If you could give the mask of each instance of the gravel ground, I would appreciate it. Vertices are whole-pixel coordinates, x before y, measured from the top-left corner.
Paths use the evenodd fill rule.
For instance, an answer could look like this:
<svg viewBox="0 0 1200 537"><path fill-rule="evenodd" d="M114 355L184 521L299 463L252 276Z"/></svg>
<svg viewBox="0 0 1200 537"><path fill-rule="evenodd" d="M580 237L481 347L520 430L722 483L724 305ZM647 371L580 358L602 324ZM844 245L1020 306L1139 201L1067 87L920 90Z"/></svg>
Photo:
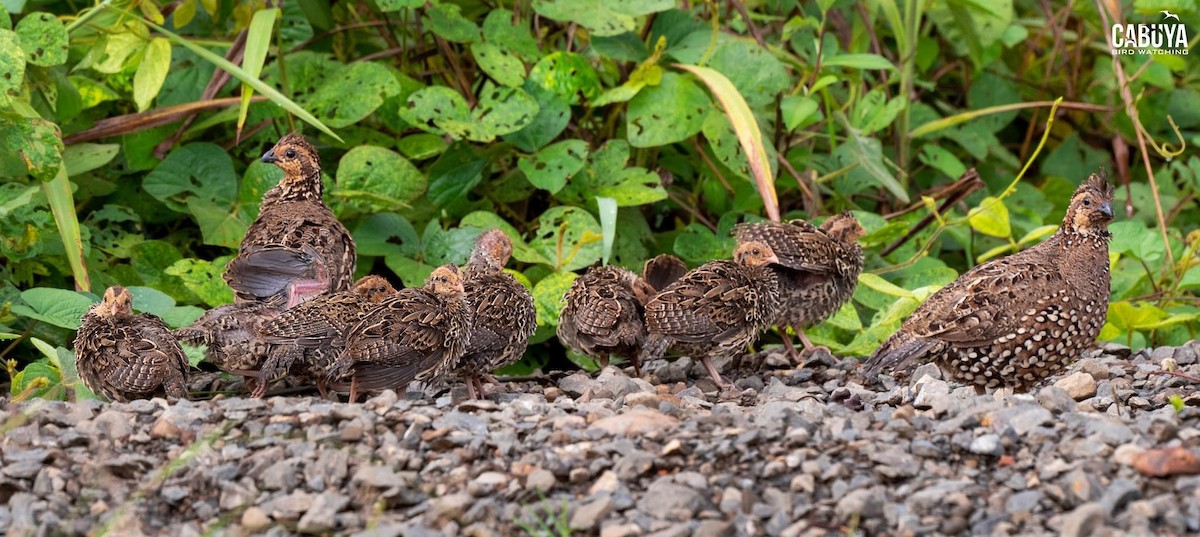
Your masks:
<svg viewBox="0 0 1200 537"><path fill-rule="evenodd" d="M459 391L431 399L385 392L362 404L332 403L310 397L222 398L169 405L159 399L123 404L0 401L0 533L15 535L85 534L148 535L350 534L380 536L588 535L624 536L1029 534L1096 535L1179 535L1200 533L1200 397L1189 379L1152 373L1172 359L1180 372L1200 375L1199 342L1188 346L1137 352L1111 345L1032 394L985 394L943 381L934 367L922 367L912 384L866 389L853 379L854 360L815 358L801 370L787 369L780 356L766 353L761 371L749 371L755 357L745 360L735 390L718 391L691 360L648 363L646 381L612 367L592 377L581 373L507 384L487 401L459 402ZM1176 411L1170 396L1179 396L1184 407Z"/></svg>

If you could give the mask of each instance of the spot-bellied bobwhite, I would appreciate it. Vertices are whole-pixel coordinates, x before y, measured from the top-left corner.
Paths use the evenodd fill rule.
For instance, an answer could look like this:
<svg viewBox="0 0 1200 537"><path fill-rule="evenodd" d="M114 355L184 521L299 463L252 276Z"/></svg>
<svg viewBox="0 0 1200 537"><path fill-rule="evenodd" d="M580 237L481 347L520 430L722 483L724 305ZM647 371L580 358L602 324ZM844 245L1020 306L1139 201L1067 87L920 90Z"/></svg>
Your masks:
<svg viewBox="0 0 1200 537"><path fill-rule="evenodd" d="M912 365L933 361L955 380L983 389L1007 386L1019 391L1028 390L1040 381L1060 371L1094 342L1106 320L1110 281L1107 226L1113 218L1112 189L1102 171L1086 179L1073 194L1061 228L1047 240L1027 250L977 266L928 298L865 364L864 374L869 380L884 370L902 374Z"/></svg>
<svg viewBox="0 0 1200 537"><path fill-rule="evenodd" d="M171 398L188 398L186 383L189 366L185 355L168 328L159 317L144 313L135 316L132 311L132 295L122 286L114 286L107 289L101 302L93 306L83 317L73 344L76 352L78 372L83 383L93 392L110 400L122 402L159 396Z"/></svg>
<svg viewBox="0 0 1200 537"><path fill-rule="evenodd" d="M720 386L726 386L712 362L713 357L731 357L743 351L774 318L780 305L778 277L769 265L780 261L769 245L751 240L738 246L732 260L718 260L707 263L689 272L662 291L646 305L645 315L648 337L641 354L642 363L660 357L670 347L700 358L713 380Z"/></svg>

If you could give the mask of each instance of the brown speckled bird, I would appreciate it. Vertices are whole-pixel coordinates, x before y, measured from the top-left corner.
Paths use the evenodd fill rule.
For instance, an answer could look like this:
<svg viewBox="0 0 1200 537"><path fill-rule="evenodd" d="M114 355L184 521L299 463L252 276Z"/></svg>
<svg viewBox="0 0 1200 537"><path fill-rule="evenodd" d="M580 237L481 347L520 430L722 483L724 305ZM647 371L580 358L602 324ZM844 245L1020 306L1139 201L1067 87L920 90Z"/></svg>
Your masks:
<svg viewBox="0 0 1200 537"><path fill-rule="evenodd" d="M324 380L326 370L344 346L349 330L369 312L397 292L384 277L370 275L359 279L351 291L324 294L287 310L262 326L258 333L262 341L270 344L270 351L258 374L258 382L251 395L262 398L269 383L282 373L313 381L323 397L327 397Z"/></svg>
<svg viewBox="0 0 1200 537"><path fill-rule="evenodd" d="M977 266L928 298L865 364L864 377L871 379L884 370L901 375L911 366L929 361L938 364L952 379L984 389L1006 386L1022 392L1061 370L1094 342L1106 320L1110 281L1107 226L1113 218L1112 189L1102 171L1086 179L1073 194L1062 225L1049 239L1027 250Z"/></svg>
<svg viewBox="0 0 1200 537"><path fill-rule="evenodd" d="M472 331L472 314L465 298L462 273L453 265L444 265L434 270L421 288L403 289L371 311L349 331L344 349L335 360L328 372L329 385L339 391L348 391L353 402L362 390L402 389L415 380L428 381L455 367L465 351Z"/></svg>
<svg viewBox="0 0 1200 537"><path fill-rule="evenodd" d="M132 295L122 286L114 286L107 289L101 302L90 309L83 317L74 342L80 379L93 392L112 401L122 402L159 396L170 398L187 398L186 380L189 366L185 355L168 328L159 317L144 313L135 316L132 311Z"/></svg>
<svg viewBox="0 0 1200 537"><path fill-rule="evenodd" d="M223 305L209 310L189 326L174 331L174 335L180 342L195 346L205 346L205 360L226 372L253 379L266 358L269 347L257 337L258 330L282 311L280 306L264 302L242 302Z"/></svg>
<svg viewBox="0 0 1200 537"><path fill-rule="evenodd" d="M646 336L644 308L659 290L665 288L686 273L686 265L674 256L663 254L645 262L642 278L626 269L612 265L593 267L574 281L565 296L556 332L561 342L566 346L597 361L602 368L607 366L612 355L620 356L632 364L636 374L640 375L639 354Z"/></svg>
<svg viewBox="0 0 1200 537"><path fill-rule="evenodd" d="M275 164L284 171L283 180L265 194L257 219L249 226L237 255L226 268L224 279L235 292L238 301L269 301L287 308L326 292L348 291L352 285L356 262L355 245L352 237L323 201L320 163L316 149L295 132L282 137L276 145L262 156L262 161Z"/></svg>
<svg viewBox="0 0 1200 537"><path fill-rule="evenodd" d="M512 242L502 230L489 230L480 235L465 269L464 289L466 299L473 316L473 330L465 352L454 373L466 383L470 398L475 399L483 394L482 377L521 358L526 348L529 337L536 331L536 312L532 295L528 290L503 270L512 254Z"/></svg>
<svg viewBox="0 0 1200 537"><path fill-rule="evenodd" d="M731 357L743 351L774 318L780 305L778 277L769 265L780 261L769 245L751 240L738 246L731 260L718 260L707 263L689 272L657 295L646 306L645 315L648 337L641 354L641 362L659 358L670 346L701 360L710 376L720 386L727 386L712 362L713 357Z"/></svg>
<svg viewBox="0 0 1200 537"><path fill-rule="evenodd" d="M738 224L733 231L739 243L758 241L769 245L781 261L773 267L779 279L781 307L773 324L778 325L788 352L795 360L798 356L786 332L789 325L797 333L807 352L816 349L803 332L804 328L818 324L836 313L854 294L863 265L863 253L857 241L865 233L855 218L847 212L829 217L819 228L801 220L794 220L788 223L764 222Z"/></svg>

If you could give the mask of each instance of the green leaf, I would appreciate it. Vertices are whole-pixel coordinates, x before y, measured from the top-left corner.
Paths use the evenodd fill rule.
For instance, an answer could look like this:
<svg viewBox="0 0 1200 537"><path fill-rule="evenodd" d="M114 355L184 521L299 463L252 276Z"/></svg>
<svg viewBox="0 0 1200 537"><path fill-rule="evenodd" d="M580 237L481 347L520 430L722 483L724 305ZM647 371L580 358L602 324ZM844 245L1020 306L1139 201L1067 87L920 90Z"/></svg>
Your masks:
<svg viewBox="0 0 1200 537"><path fill-rule="evenodd" d="M458 92L443 86L431 86L417 91L410 95L405 106L399 112L402 118L408 123L423 130L436 134L447 134L457 139L468 137L480 138L484 136L481 131L474 123L470 116L470 111L466 101Z"/></svg>
<svg viewBox="0 0 1200 537"><path fill-rule="evenodd" d="M158 94L169 71L171 62L171 47L169 41L163 38L154 38L150 42L134 76L133 85L134 100L138 111L144 111Z"/></svg>
<svg viewBox="0 0 1200 537"><path fill-rule="evenodd" d="M466 143L458 143L451 146L428 170L429 182L428 196L436 205L445 206L456 200L463 198L475 187L482 178L482 173L490 160Z"/></svg>
<svg viewBox="0 0 1200 537"><path fill-rule="evenodd" d="M210 307L214 307L233 302L234 296L232 291L225 283L221 276L224 266L228 261L229 257L219 258L220 266L206 260L187 258L179 260L165 270L167 274L177 276L183 280L185 286Z"/></svg>
<svg viewBox="0 0 1200 537"><path fill-rule="evenodd" d="M62 156L68 175L73 177L98 168L110 162L118 153L120 148L119 144L105 144L81 143L68 146L64 150Z"/></svg>
<svg viewBox="0 0 1200 537"><path fill-rule="evenodd" d="M533 186L555 193L562 189L568 178L574 175L582 169L588 157L588 148L587 143L581 140L564 140L544 148L531 157L522 157L517 164Z"/></svg>
<svg viewBox="0 0 1200 537"><path fill-rule="evenodd" d="M519 87L524 84L526 74L524 65L519 58L509 51L489 42L478 42L471 46L472 55L481 69L489 76L497 82L505 86Z"/></svg>
<svg viewBox="0 0 1200 537"><path fill-rule="evenodd" d="M410 135L400 139L396 143L397 150L405 157L412 160L424 160L438 155L444 152L450 145L440 136L432 134L421 133Z"/></svg>
<svg viewBox="0 0 1200 537"><path fill-rule="evenodd" d="M10 155L17 155L25 165L30 175L42 181L49 181L55 178L62 166L63 145L58 124L39 118L7 118L0 115L0 147Z"/></svg>
<svg viewBox="0 0 1200 537"><path fill-rule="evenodd" d="M174 329L189 326L205 313L204 309L194 306L187 305L183 306L174 306L164 311L159 315L168 326ZM192 363L193 367L196 364Z"/></svg>
<svg viewBox="0 0 1200 537"><path fill-rule="evenodd" d="M568 52L557 51L549 54L536 63L529 73L529 81L541 89L547 90L562 98L567 104L576 105L591 100L601 93L601 87L597 73L584 56Z"/></svg>
<svg viewBox="0 0 1200 537"><path fill-rule="evenodd" d="M361 121L381 106L387 98L399 94L401 90L400 84L390 70L384 65L372 62L356 62L332 73L325 83L321 85L307 102L314 115L324 119L332 128L343 128Z"/></svg>
<svg viewBox="0 0 1200 537"><path fill-rule="evenodd" d="M520 88L497 86L488 80L479 93L480 100L478 106L472 113L473 120L485 134L484 138L474 140L487 143L496 137L517 132L530 124L538 114L538 104L535 98Z"/></svg>
<svg viewBox="0 0 1200 537"><path fill-rule="evenodd" d="M148 287L137 286L127 287L133 299L133 308L137 311L148 313L161 317L168 312L171 308L175 307L175 300L168 295L158 290Z"/></svg>
<svg viewBox="0 0 1200 537"><path fill-rule="evenodd" d="M781 99L781 112L787 131L794 131L812 125L822 118L817 100L810 96L790 95Z"/></svg>
<svg viewBox="0 0 1200 537"><path fill-rule="evenodd" d="M591 265L600 259L602 251L602 231L596 219L588 212L580 208L559 206L545 211L537 220L536 232L530 243L531 248L547 259L552 261L552 267L558 271L571 271L580 269Z"/></svg>
<svg viewBox="0 0 1200 537"><path fill-rule="evenodd" d="M645 88L629 101L626 117L628 142L635 147L653 147L667 145L685 140L699 132L713 102L702 89L689 79L676 73L668 72L663 74L662 85Z"/></svg>
<svg viewBox="0 0 1200 537"><path fill-rule="evenodd" d="M618 210L616 200L611 198L603 197L597 197L596 200L600 217L603 238L602 243L602 264L607 265L609 262L615 237Z"/></svg>
<svg viewBox="0 0 1200 537"><path fill-rule="evenodd" d="M571 118L571 110L569 105L561 98L549 90L541 89L527 80L525 87L537 100L539 110L530 123L526 125L520 130L503 136L505 140L512 143L523 151L531 153L550 143L564 131Z"/></svg>
<svg viewBox="0 0 1200 537"><path fill-rule="evenodd" d="M625 167L630 155L629 143L620 139L614 139L609 141L591 156L591 164L584 172L574 176L567 186L560 194L559 199L571 199L578 204L586 203L593 197L606 197L614 199L620 207L643 205L656 202L668 198L657 173L651 172L641 167Z"/></svg>
<svg viewBox="0 0 1200 537"><path fill-rule="evenodd" d="M421 7L425 4L425 0L376 0L380 10L384 12L392 12L399 11L403 9L415 9Z"/></svg>
<svg viewBox="0 0 1200 537"><path fill-rule="evenodd" d="M846 67L854 69L871 70L896 70L896 67L888 60L884 57L876 54L864 53L860 54L841 54L823 59L823 67Z"/></svg>
<svg viewBox="0 0 1200 537"><path fill-rule="evenodd" d="M364 212L372 213L406 207L424 193L428 185L425 176L405 158L386 148L375 146L358 146L344 155L339 164L337 172L338 180L334 195L347 201L348 206Z"/></svg>
<svg viewBox="0 0 1200 537"><path fill-rule="evenodd" d="M1003 201L997 198L989 196L983 199L977 207L972 208L969 212L969 222L971 227L982 233L996 237L1007 238L1011 235L1011 229L1008 210Z"/></svg>
<svg viewBox="0 0 1200 537"><path fill-rule="evenodd" d="M849 140L838 149L844 148L851 160L859 165L865 173L879 185L884 187L902 203L907 204L910 198L904 188L898 181L884 166L883 159L882 145L879 139L866 136L852 126L843 114L837 112L835 116L849 134Z"/></svg>
<svg viewBox="0 0 1200 537"><path fill-rule="evenodd" d="M275 21L282 11L276 8L258 10L252 17L247 33L243 54L242 67L250 77L258 78L261 74L263 65L270 46ZM237 130L240 135L247 117L254 89L248 85L243 84L237 123Z"/></svg>
<svg viewBox="0 0 1200 537"><path fill-rule="evenodd" d="M68 37L66 29L52 14L43 12L35 12L25 16L16 24L15 33L19 36L21 48L25 53L28 63L44 67L60 65L66 62L68 51Z"/></svg>
<svg viewBox="0 0 1200 537"><path fill-rule="evenodd" d="M91 288L88 271L83 259L83 246L77 214L70 182L64 167L60 167L54 179L41 185L49 204L73 275L75 285L77 289L86 290Z"/></svg>
<svg viewBox="0 0 1200 537"><path fill-rule="evenodd" d="M33 288L21 292L21 299L24 304L13 304L12 311L17 314L56 326L73 330L78 329L82 317L95 302L91 297L77 292L62 289L48 288Z"/></svg>
<svg viewBox="0 0 1200 537"><path fill-rule="evenodd" d="M43 359L28 365L12 379L11 390L11 395L16 396L24 394L29 398L47 398L53 389L61 385L62 379L60 371ZM61 396L56 398L61 399Z"/></svg>
<svg viewBox="0 0 1200 537"><path fill-rule="evenodd" d="M143 181L143 188L151 195L177 212L189 212L185 204L190 196L196 196L227 207L237 198L237 178L234 172L232 159L221 147L210 143L192 143L174 149Z"/></svg>
<svg viewBox="0 0 1200 537"><path fill-rule="evenodd" d="M353 234L356 241L358 254L364 256L383 256L396 251L408 255L415 255L421 252L421 238L409 220L396 213L376 213L364 220L354 229Z"/></svg>
<svg viewBox="0 0 1200 537"><path fill-rule="evenodd" d="M683 229L674 241L673 250L681 258L692 263L703 263L714 259L727 258L734 247L735 242L732 237L719 237L701 224L693 222Z"/></svg>
<svg viewBox="0 0 1200 537"><path fill-rule="evenodd" d="M928 143L923 146L919 157L922 162L941 172L950 178L956 179L962 176L966 171L966 166L954 154L938 145L932 143Z"/></svg>
<svg viewBox="0 0 1200 537"><path fill-rule="evenodd" d="M541 59L541 54L537 42L532 35L529 28L529 17L522 17L520 23L514 23L513 12L507 9L501 8L497 9L490 9L483 23L483 36L486 41L513 53L529 63Z"/></svg>
<svg viewBox="0 0 1200 537"><path fill-rule="evenodd" d="M6 103L14 95L18 94L23 85L26 63L25 54L19 43L19 38L17 34L7 29L0 29L0 103Z"/></svg>
<svg viewBox="0 0 1200 537"><path fill-rule="evenodd" d="M825 323L843 330L852 331L860 331L863 327L861 320L855 307L852 301L848 301L831 317Z"/></svg>
<svg viewBox="0 0 1200 537"><path fill-rule="evenodd" d="M448 41L458 43L473 43L479 41L480 35L478 27L472 22L464 18L461 14L461 8L457 5L446 3L442 3L425 10L425 17L422 21L428 30Z"/></svg>
<svg viewBox="0 0 1200 537"><path fill-rule="evenodd" d="M781 61L768 51L753 42L730 39L721 39L705 66L723 74L750 107L759 107L773 104L776 97L789 88L793 79Z"/></svg>
<svg viewBox="0 0 1200 537"><path fill-rule="evenodd" d="M872 90L856 103L850 117L852 125L864 135L872 134L890 125L896 117L907 105L906 100L898 96L888 100L884 92L877 88Z"/></svg>
<svg viewBox="0 0 1200 537"><path fill-rule="evenodd" d="M1161 309L1149 303L1139 303L1135 304L1128 301L1119 301L1109 304L1108 311L1108 321L1124 332L1129 332L1144 329L1151 329L1161 321L1167 318L1167 313Z"/></svg>
<svg viewBox="0 0 1200 537"><path fill-rule="evenodd" d="M911 292L893 284L879 276L869 273L862 273L859 277L859 283L869 288L891 296L906 298L913 298L916 296Z"/></svg>
<svg viewBox="0 0 1200 537"><path fill-rule="evenodd" d="M637 26L637 17L671 9L676 3L672 0L625 0L621 1L603 0L534 0L532 5L535 11L542 16L558 21L578 23L588 29L596 36L611 36L635 30Z"/></svg>
<svg viewBox="0 0 1200 537"><path fill-rule="evenodd" d="M564 303L564 296L578 276L573 272L561 271L552 273L539 281L532 290L537 316L537 325L542 326L557 326Z"/></svg>
<svg viewBox="0 0 1200 537"><path fill-rule="evenodd" d="M1014 19L1013 0L947 0L949 1L932 3L926 13L936 26L947 42L951 44L960 55L967 56L980 67L985 63L984 50L997 42Z"/></svg>
<svg viewBox="0 0 1200 537"><path fill-rule="evenodd" d="M246 206L240 203L225 204L215 202L208 198L197 196L189 196L186 201L187 211L195 218L196 222L202 233L204 243L211 245L238 248L245 233L254 218Z"/></svg>

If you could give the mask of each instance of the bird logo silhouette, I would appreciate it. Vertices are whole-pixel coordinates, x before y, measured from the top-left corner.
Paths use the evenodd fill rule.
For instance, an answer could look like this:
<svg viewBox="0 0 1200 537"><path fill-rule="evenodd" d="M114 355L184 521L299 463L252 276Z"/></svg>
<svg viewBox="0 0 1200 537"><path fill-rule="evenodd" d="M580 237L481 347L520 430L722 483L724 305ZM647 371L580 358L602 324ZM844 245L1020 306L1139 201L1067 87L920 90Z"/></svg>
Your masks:
<svg viewBox="0 0 1200 537"><path fill-rule="evenodd" d="M1159 11L1164 15L1164 20L1171 19L1175 19L1176 21L1180 21L1178 15L1166 10Z"/></svg>

